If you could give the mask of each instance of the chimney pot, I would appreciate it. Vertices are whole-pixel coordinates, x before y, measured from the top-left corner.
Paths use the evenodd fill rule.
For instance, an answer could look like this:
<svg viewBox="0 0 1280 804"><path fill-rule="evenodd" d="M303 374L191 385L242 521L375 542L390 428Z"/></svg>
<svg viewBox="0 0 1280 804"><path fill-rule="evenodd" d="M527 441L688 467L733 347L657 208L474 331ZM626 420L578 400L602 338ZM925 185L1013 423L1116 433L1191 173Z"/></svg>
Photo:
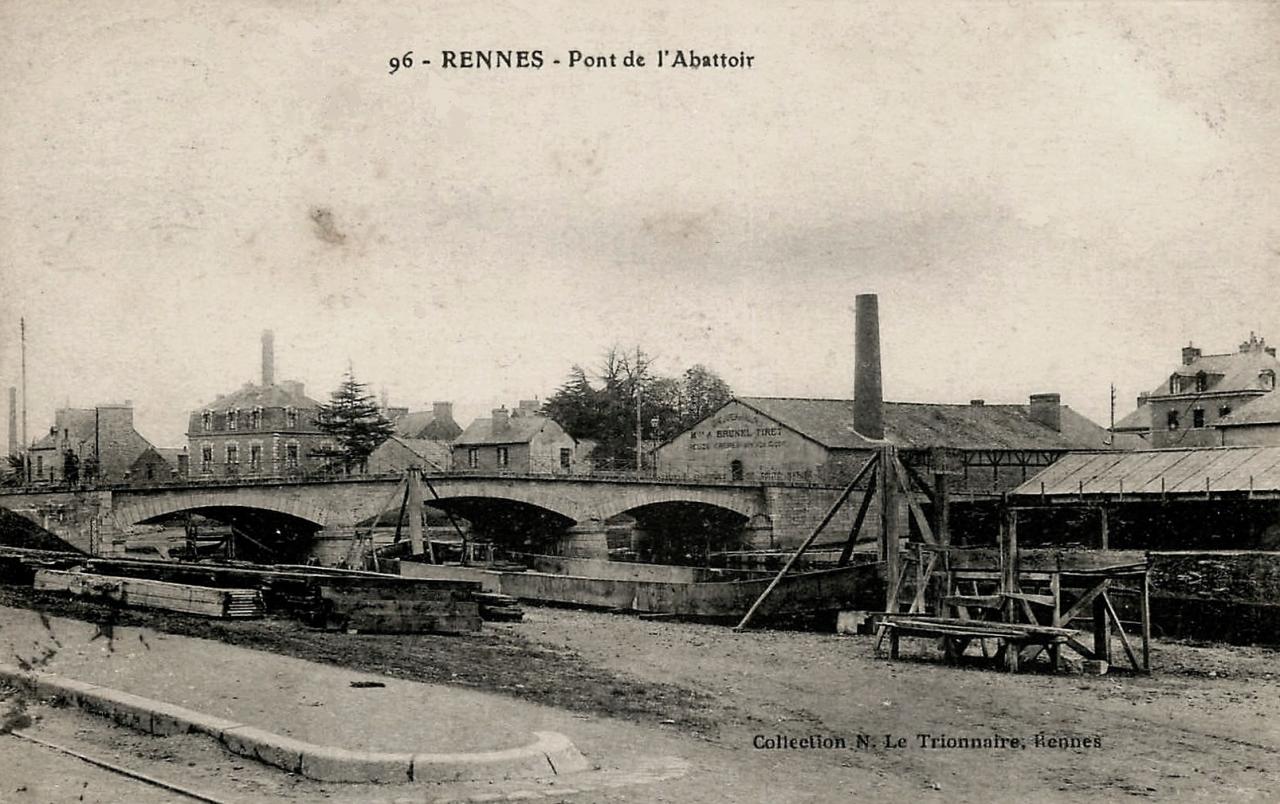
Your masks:
<svg viewBox="0 0 1280 804"><path fill-rule="evenodd" d="M1201 351L1199 348L1195 347L1189 342L1187 346L1182 348L1182 365L1190 365L1201 356Z"/></svg>
<svg viewBox="0 0 1280 804"><path fill-rule="evenodd" d="M855 323L854 430L865 438L879 440L884 439L883 414L883 401L878 314L878 296L874 294L861 294L856 296Z"/></svg>

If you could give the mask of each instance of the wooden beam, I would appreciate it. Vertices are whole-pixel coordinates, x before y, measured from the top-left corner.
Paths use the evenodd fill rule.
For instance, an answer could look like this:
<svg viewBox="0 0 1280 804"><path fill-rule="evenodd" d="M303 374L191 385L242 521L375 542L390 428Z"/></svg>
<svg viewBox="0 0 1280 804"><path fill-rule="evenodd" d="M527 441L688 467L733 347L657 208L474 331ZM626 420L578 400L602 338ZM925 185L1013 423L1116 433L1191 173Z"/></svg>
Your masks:
<svg viewBox="0 0 1280 804"><path fill-rule="evenodd" d="M1142 575L1142 587L1140 601L1140 610L1142 634L1142 670L1149 673L1151 669L1150 660L1151 627L1150 604L1150 581L1148 572Z"/></svg>
<svg viewBox="0 0 1280 804"><path fill-rule="evenodd" d="M1118 616L1105 591L1100 597L1103 602L1107 613L1115 624L1117 632L1121 640L1122 645L1131 664L1135 670L1141 670L1142 667L1136 656L1128 637Z"/></svg>
<svg viewBox="0 0 1280 804"><path fill-rule="evenodd" d="M747 626L759 608L803 554L813 543L821 532L833 518L854 490L857 484L881 461L877 456L867 461L837 499L830 507L823 518L748 610L734 630L741 631Z"/></svg>
<svg viewBox="0 0 1280 804"><path fill-rule="evenodd" d="M896 457L892 446L882 447L879 456L880 481L878 485L880 492L880 540L882 557L885 563L885 577L890 582L886 594L885 611L895 613L898 607L897 599L900 562L897 498Z"/></svg>
<svg viewBox="0 0 1280 804"><path fill-rule="evenodd" d="M1084 593L1071 608L1057 619L1054 626L1065 627L1072 620L1076 618L1100 594L1109 586L1110 579L1104 578L1096 585Z"/></svg>
<svg viewBox="0 0 1280 804"><path fill-rule="evenodd" d="M898 488L903 492L908 505L910 516L914 518L924 541L929 544L937 544L931 528L907 482L906 470L895 454L893 458L897 472Z"/></svg>
<svg viewBox="0 0 1280 804"><path fill-rule="evenodd" d="M1098 506L1099 530L1099 549L1104 550L1109 549L1109 515L1106 506Z"/></svg>
<svg viewBox="0 0 1280 804"><path fill-rule="evenodd" d="M837 566L846 566L849 562L857 539L875 494L876 471L873 467L868 478L868 487L865 492L850 532L848 540L837 562Z"/></svg>
<svg viewBox="0 0 1280 804"><path fill-rule="evenodd" d="M940 472L935 475L935 485L933 499L935 521L934 525L935 535L939 544L949 545L951 541L950 524L950 476L946 473Z"/></svg>

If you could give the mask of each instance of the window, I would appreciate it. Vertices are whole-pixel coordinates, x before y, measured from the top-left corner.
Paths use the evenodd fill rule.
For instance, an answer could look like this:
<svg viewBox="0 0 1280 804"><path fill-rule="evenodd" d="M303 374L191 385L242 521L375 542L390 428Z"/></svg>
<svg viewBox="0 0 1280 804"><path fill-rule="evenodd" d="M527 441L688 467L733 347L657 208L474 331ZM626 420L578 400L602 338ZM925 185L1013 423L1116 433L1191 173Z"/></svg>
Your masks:
<svg viewBox="0 0 1280 804"><path fill-rule="evenodd" d="M250 447L250 469L255 472L259 471L261 467L261 458L262 448L260 444L252 444Z"/></svg>
<svg viewBox="0 0 1280 804"><path fill-rule="evenodd" d="M285 414L286 426L292 428L297 426L297 412L295 408L291 407L287 407L285 410Z"/></svg>
<svg viewBox="0 0 1280 804"><path fill-rule="evenodd" d="M238 411L233 409L226 412L226 430L236 430L237 428Z"/></svg>
<svg viewBox="0 0 1280 804"><path fill-rule="evenodd" d="M1180 392L1179 381L1179 376L1176 374L1170 376L1169 385L1169 394L1176 394Z"/></svg>
<svg viewBox="0 0 1280 804"><path fill-rule="evenodd" d="M205 410L202 414L202 430L207 432L212 430L213 422L213 416L212 411Z"/></svg>
<svg viewBox="0 0 1280 804"><path fill-rule="evenodd" d="M261 428L262 418L262 407L256 407L252 409L250 416L250 429L256 430Z"/></svg>
<svg viewBox="0 0 1280 804"><path fill-rule="evenodd" d="M468 466L471 468L478 468L479 462L479 450L476 448L470 448L468 451Z"/></svg>
<svg viewBox="0 0 1280 804"><path fill-rule="evenodd" d="M145 478L149 480L154 479L154 464L149 463L145 465Z"/></svg>
<svg viewBox="0 0 1280 804"><path fill-rule="evenodd" d="M506 468L509 464L509 452L507 447L496 447L497 459L497 464L499 468Z"/></svg>
<svg viewBox="0 0 1280 804"><path fill-rule="evenodd" d="M1205 411L1200 408L1193 409L1193 417L1192 428L1203 428L1205 425Z"/></svg>
<svg viewBox="0 0 1280 804"><path fill-rule="evenodd" d="M286 445L286 464L287 468L294 469L298 467L299 463L299 446L296 442Z"/></svg>
<svg viewBox="0 0 1280 804"><path fill-rule="evenodd" d="M1275 372L1269 369L1261 371L1259 376L1261 385L1265 390L1274 390L1276 379Z"/></svg>
<svg viewBox="0 0 1280 804"><path fill-rule="evenodd" d="M213 448L211 444L202 444L201 459L201 468L202 472L207 472L211 471L211 467L213 460Z"/></svg>
<svg viewBox="0 0 1280 804"><path fill-rule="evenodd" d="M43 473L43 456L36 456L36 470L35 472L36 476L41 476Z"/></svg>
<svg viewBox="0 0 1280 804"><path fill-rule="evenodd" d="M735 481L739 481L743 480L743 463L739 460L733 460L730 465L731 480Z"/></svg>
<svg viewBox="0 0 1280 804"><path fill-rule="evenodd" d="M571 449L567 448L561 448L559 451L559 457L560 467L563 469L569 469L571 464Z"/></svg>
<svg viewBox="0 0 1280 804"><path fill-rule="evenodd" d="M1218 414L1220 418L1228 416L1232 410L1230 405L1223 404L1219 409Z"/></svg>
<svg viewBox="0 0 1280 804"><path fill-rule="evenodd" d="M1195 389L1197 393L1203 393L1207 388L1207 377L1205 372L1201 371L1195 375Z"/></svg>
<svg viewBox="0 0 1280 804"><path fill-rule="evenodd" d="M1173 431L1177 430L1179 427L1179 416L1177 411L1170 410L1167 414L1167 424L1168 430Z"/></svg>
<svg viewBox="0 0 1280 804"><path fill-rule="evenodd" d="M230 465L238 463L238 445L235 443L228 443L225 448L226 460L225 462Z"/></svg>

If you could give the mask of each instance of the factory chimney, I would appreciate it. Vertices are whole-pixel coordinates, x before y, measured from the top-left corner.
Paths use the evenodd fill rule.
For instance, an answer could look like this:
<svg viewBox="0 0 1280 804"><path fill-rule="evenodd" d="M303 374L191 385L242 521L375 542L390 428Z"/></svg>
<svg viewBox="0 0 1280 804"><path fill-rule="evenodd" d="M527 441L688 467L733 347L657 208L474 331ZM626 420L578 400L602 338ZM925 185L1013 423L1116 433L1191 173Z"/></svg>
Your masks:
<svg viewBox="0 0 1280 804"><path fill-rule="evenodd" d="M8 455L15 455L20 454L21 448L18 442L17 417L17 388L11 385L8 390L8 410L9 414L8 423Z"/></svg>
<svg viewBox="0 0 1280 804"><path fill-rule="evenodd" d="M884 436L883 417L883 402L878 315L878 297L874 294L861 294L856 297L855 367L854 390L854 428L859 435L869 439L882 440Z"/></svg>
<svg viewBox="0 0 1280 804"><path fill-rule="evenodd" d="M264 330L261 337L262 349L262 386L268 387L274 384L274 338L272 330Z"/></svg>

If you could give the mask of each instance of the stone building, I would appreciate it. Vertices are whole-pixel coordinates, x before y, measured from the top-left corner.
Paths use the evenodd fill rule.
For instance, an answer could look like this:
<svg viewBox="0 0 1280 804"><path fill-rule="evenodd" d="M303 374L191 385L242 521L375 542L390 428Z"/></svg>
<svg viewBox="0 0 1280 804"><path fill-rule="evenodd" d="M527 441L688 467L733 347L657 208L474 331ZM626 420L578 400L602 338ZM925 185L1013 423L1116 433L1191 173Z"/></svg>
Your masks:
<svg viewBox="0 0 1280 804"><path fill-rule="evenodd" d="M450 444L434 439L413 439L393 434L370 454L365 467L366 474L400 473L411 467L416 467L424 471L433 472L446 471L450 468L452 458Z"/></svg>
<svg viewBox="0 0 1280 804"><path fill-rule="evenodd" d="M658 474L729 480L836 483L846 480L871 457L878 443L854 431L854 400L738 397L656 450ZM922 464L944 450L956 464L957 488L991 493L1011 489L1067 451L1075 449L1104 449L1108 432L1061 402L1058 394L1036 394L1025 404L986 404L981 399L959 404L885 402L882 409L886 440L904 452L908 463Z"/></svg>
<svg viewBox="0 0 1280 804"><path fill-rule="evenodd" d="M1181 363L1155 385L1152 390L1139 395L1136 409L1117 423L1115 429L1118 436L1138 439L1143 447L1154 448L1280 444L1280 398L1274 393L1280 362L1276 357L1276 349L1251 332L1236 352L1206 355L1192 345L1182 348Z"/></svg>
<svg viewBox="0 0 1280 804"><path fill-rule="evenodd" d="M407 408L387 408L383 413L394 425L397 434L409 439L425 439L450 444L464 431L453 418L453 402L437 401L432 403L431 410L411 411Z"/></svg>
<svg viewBox="0 0 1280 804"><path fill-rule="evenodd" d="M29 452L32 481L61 483L66 480L64 472L72 464L79 479L86 480L92 474L97 482L122 482L136 458L153 445L133 428L133 405L127 400L123 405L103 405L88 409L65 408L55 411L55 423L47 434L32 445Z"/></svg>
<svg viewBox="0 0 1280 804"><path fill-rule="evenodd" d="M542 473L565 474L573 473L577 467L576 442L559 424L539 413L539 402L524 400L511 412L505 407L494 410L490 418L475 420L455 441L453 447L453 468L483 471L507 471L523 473Z"/></svg>
<svg viewBox="0 0 1280 804"><path fill-rule="evenodd" d="M150 447L141 453L131 464L126 476L128 482L137 485L186 478L189 470L189 453L187 447L177 448Z"/></svg>
<svg viewBox="0 0 1280 804"><path fill-rule="evenodd" d="M188 433L191 477L266 476L298 475L324 468L326 460L315 453L332 449L333 439L318 428L316 418L320 403L305 395L303 383L295 381L274 381L273 335L268 331L263 334L262 384L247 383L240 389L217 397L211 402L190 413Z"/></svg>

